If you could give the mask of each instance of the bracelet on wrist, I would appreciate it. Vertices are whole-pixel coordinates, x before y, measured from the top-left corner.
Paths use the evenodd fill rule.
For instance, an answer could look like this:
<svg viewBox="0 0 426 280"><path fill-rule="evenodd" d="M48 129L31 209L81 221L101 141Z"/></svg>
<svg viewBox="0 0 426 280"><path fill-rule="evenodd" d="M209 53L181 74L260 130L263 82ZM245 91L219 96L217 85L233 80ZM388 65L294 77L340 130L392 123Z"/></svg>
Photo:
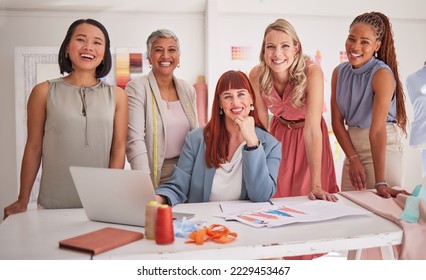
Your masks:
<svg viewBox="0 0 426 280"><path fill-rule="evenodd" d="M259 142L257 145L253 146L247 146L246 144L245 150L247 151L251 151L256 150L259 146Z"/></svg>
<svg viewBox="0 0 426 280"><path fill-rule="evenodd" d="M386 181L383 181L375 183L374 187L375 185L375 187L384 186L388 186L387 182Z"/></svg>
<svg viewBox="0 0 426 280"><path fill-rule="evenodd" d="M349 160L353 158L358 157L358 155L356 154L354 155L353 155L349 157L348 156L348 160Z"/></svg>

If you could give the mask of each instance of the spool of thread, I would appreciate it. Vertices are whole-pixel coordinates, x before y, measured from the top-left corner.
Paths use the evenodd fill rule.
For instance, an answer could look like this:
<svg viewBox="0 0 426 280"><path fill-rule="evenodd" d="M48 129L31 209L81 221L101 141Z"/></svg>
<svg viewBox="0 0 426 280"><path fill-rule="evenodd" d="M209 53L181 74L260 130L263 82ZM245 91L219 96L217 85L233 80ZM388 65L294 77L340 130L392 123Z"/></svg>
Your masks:
<svg viewBox="0 0 426 280"><path fill-rule="evenodd" d="M151 201L146 205L145 210L145 237L150 240L154 240L155 238L156 223L157 217L157 209L159 205L156 201Z"/></svg>
<svg viewBox="0 0 426 280"><path fill-rule="evenodd" d="M172 209L170 206L166 205L160 205L157 209L157 217L156 224L155 239L157 244L162 245L169 244L174 242L174 233L173 224Z"/></svg>

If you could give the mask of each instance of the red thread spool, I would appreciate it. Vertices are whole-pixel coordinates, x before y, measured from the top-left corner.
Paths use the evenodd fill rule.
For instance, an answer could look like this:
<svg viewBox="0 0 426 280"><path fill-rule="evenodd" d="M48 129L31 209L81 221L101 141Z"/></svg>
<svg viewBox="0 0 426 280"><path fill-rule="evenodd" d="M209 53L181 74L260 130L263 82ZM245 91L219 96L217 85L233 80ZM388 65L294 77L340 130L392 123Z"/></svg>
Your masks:
<svg viewBox="0 0 426 280"><path fill-rule="evenodd" d="M157 216L155 236L156 243L161 245L173 243L174 241L174 233L173 224L172 209L170 206L166 205L162 205L158 207L157 212Z"/></svg>

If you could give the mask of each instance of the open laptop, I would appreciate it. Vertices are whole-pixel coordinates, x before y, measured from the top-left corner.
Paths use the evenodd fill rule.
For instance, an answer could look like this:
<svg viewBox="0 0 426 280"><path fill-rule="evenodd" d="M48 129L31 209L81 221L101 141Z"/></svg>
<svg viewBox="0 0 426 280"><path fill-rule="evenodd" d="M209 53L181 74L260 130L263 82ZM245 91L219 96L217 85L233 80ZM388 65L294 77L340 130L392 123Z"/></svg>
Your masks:
<svg viewBox="0 0 426 280"><path fill-rule="evenodd" d="M87 216L90 220L104 222L121 224L139 226L145 226L145 207L148 202L156 200L154 190L151 179L148 172L140 170L131 170L85 167L70 166L70 170L72 178ZM193 214L173 212L173 219L192 218Z"/></svg>

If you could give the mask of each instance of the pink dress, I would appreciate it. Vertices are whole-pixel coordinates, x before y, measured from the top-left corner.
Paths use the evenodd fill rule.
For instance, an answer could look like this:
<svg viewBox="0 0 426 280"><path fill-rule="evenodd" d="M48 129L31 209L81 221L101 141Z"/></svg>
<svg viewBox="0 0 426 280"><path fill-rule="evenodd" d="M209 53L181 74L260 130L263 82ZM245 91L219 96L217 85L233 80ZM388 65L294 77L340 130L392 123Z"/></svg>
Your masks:
<svg viewBox="0 0 426 280"><path fill-rule="evenodd" d="M284 90L282 99L273 87L269 97L262 93L262 98L269 110L273 115L270 125L270 133L278 140L282 143L282 156L281 163L279 168L277 190L274 197L304 196L309 194L310 190L310 179L309 168L303 136L303 128L289 128L280 121L277 117L281 117L287 120L300 120L305 118L306 112L306 107L296 108L291 103L291 94L293 90L293 85L289 83ZM335 193L339 191L336 179L334 163L329 139L327 126L323 117L321 118L322 140L322 155L321 178L322 189L330 193Z"/></svg>

